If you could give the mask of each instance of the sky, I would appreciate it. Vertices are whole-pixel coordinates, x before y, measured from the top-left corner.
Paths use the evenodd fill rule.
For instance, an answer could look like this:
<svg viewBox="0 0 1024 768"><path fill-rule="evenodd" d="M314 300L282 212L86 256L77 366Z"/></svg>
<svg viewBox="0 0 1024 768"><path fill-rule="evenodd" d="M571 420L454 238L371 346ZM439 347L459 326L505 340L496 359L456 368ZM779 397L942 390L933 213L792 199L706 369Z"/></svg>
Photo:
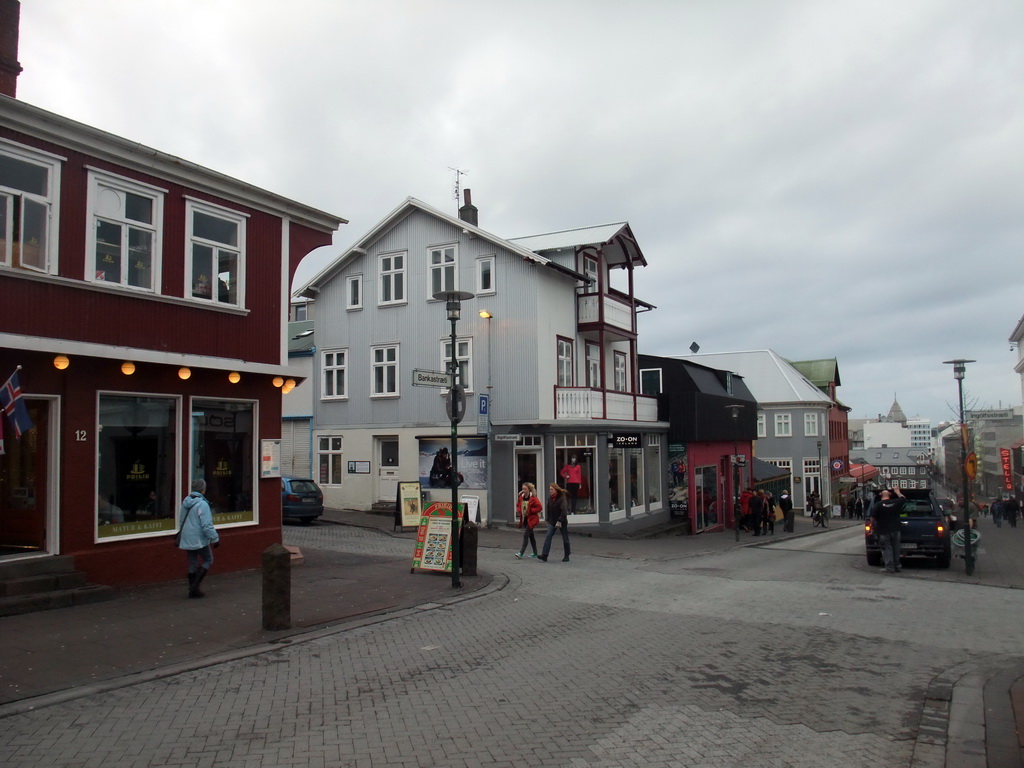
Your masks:
<svg viewBox="0 0 1024 768"><path fill-rule="evenodd" d="M968 409L1019 406L1023 395L1008 339L1024 311L1020 264L1024 243L1024 4L1017 0L515 0L21 0L19 99L341 216L350 222L299 266L295 287L308 280L410 196L454 215L456 178L471 191L482 228L505 238L628 220L649 265L635 274L636 296L659 307L640 316L640 353L682 356L695 341L705 353L770 348L789 360L837 358L842 383L838 394L854 419L885 415L896 398L908 416L955 421L960 401L948 359L970 358L963 391Z"/></svg>

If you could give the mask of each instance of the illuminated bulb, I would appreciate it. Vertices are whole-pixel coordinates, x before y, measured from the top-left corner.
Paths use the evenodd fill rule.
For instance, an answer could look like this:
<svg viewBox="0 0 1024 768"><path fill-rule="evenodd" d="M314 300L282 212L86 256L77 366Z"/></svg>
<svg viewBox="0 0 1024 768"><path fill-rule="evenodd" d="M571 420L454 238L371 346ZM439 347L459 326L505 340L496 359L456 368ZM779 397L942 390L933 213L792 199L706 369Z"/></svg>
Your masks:
<svg viewBox="0 0 1024 768"><path fill-rule="evenodd" d="M136 368L134 363L130 361L124 361L121 367L122 373L125 375L131 375L135 372Z"/></svg>
<svg viewBox="0 0 1024 768"><path fill-rule="evenodd" d="M228 377L229 381L234 384L238 383L241 378L240 374L237 372L231 372Z"/></svg>
<svg viewBox="0 0 1024 768"><path fill-rule="evenodd" d="M68 368L70 363L69 358L63 355L59 355L54 358L53 363L55 367L59 370L64 370Z"/></svg>
<svg viewBox="0 0 1024 768"><path fill-rule="evenodd" d="M278 388L282 387L284 383L284 378L278 376L273 379L273 385Z"/></svg>
<svg viewBox="0 0 1024 768"><path fill-rule="evenodd" d="M295 379L287 379L284 383L282 390L282 392L286 394L293 390L296 385Z"/></svg>
<svg viewBox="0 0 1024 768"><path fill-rule="evenodd" d="M187 367L183 367L178 370L178 375L180 379L185 380L189 379L191 375L191 370Z"/></svg>

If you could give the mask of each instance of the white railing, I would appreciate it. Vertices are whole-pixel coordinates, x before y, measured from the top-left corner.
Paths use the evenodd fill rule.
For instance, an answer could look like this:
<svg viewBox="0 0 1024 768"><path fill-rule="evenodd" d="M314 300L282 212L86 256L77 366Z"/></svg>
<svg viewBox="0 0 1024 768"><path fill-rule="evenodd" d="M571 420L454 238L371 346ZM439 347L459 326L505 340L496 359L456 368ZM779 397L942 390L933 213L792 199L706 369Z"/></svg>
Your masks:
<svg viewBox="0 0 1024 768"><path fill-rule="evenodd" d="M657 421L657 401L655 397L616 392L603 392L598 389L557 387L555 392L556 400L556 419L578 420L585 419L604 419L620 421L634 421L652 422ZM636 415L634 418L634 400L636 404ZM605 404L608 410L605 414Z"/></svg>
<svg viewBox="0 0 1024 768"><path fill-rule="evenodd" d="M633 314L630 305L608 295L587 294L579 297L578 308L578 324L587 324L601 322L598 299L603 299L604 317L604 323L626 331L633 331Z"/></svg>

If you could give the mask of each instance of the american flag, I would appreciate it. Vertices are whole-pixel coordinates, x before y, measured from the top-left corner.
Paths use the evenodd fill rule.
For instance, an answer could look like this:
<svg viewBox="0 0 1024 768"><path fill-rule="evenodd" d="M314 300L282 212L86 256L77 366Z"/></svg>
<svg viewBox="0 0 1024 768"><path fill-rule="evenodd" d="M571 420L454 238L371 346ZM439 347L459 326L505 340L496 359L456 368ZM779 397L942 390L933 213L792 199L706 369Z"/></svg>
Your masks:
<svg viewBox="0 0 1024 768"><path fill-rule="evenodd" d="M20 438L24 433L34 428L22 395L17 369L8 379L0 390L0 405L14 426L16 438Z"/></svg>

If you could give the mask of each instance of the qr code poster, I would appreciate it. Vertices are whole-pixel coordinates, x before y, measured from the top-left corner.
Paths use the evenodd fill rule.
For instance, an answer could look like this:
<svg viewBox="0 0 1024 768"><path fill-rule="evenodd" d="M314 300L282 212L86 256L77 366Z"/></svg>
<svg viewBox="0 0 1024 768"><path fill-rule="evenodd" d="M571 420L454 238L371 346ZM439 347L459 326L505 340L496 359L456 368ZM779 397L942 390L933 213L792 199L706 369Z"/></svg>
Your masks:
<svg viewBox="0 0 1024 768"><path fill-rule="evenodd" d="M433 502L425 509L420 518L412 567L413 572L416 569L451 572L452 567L452 515L450 502ZM460 521L456 520L456 536Z"/></svg>

